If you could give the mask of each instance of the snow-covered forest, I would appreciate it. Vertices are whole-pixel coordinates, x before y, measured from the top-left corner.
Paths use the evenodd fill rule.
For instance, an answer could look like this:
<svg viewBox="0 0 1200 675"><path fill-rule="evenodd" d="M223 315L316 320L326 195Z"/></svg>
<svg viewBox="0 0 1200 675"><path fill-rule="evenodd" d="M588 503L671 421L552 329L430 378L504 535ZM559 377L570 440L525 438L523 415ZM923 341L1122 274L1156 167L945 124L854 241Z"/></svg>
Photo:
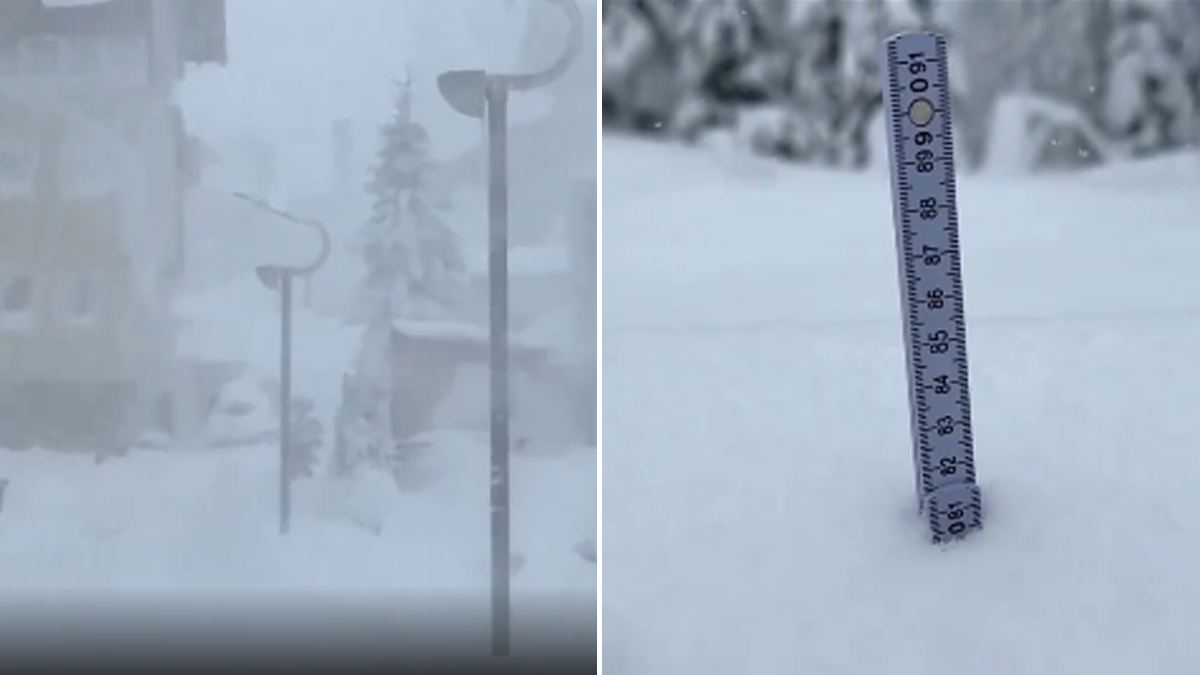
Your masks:
<svg viewBox="0 0 1200 675"><path fill-rule="evenodd" d="M881 95L876 51L882 38L901 29L930 28L946 34L950 41L956 129L965 166L1004 164L1024 170L1082 168L1126 157L1144 157L1194 146L1200 139L1200 0L959 0L623 0L603 5L603 113L605 126L696 142L721 133L756 152L798 162L857 168L871 163L873 127L880 124Z"/></svg>

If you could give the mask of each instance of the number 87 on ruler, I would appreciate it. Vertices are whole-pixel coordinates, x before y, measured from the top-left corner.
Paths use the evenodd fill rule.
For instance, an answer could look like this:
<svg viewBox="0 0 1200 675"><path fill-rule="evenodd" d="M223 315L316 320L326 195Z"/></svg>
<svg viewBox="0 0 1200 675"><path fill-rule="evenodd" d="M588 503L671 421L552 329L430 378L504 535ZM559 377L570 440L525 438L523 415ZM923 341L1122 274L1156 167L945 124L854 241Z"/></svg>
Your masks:
<svg viewBox="0 0 1200 675"><path fill-rule="evenodd" d="M936 543L962 537L982 526L981 494L975 478L962 274L955 188L954 148L951 127L947 53L944 37L931 33L911 32L890 37L883 45L883 66L895 230L906 347L911 429L918 500Z"/></svg>

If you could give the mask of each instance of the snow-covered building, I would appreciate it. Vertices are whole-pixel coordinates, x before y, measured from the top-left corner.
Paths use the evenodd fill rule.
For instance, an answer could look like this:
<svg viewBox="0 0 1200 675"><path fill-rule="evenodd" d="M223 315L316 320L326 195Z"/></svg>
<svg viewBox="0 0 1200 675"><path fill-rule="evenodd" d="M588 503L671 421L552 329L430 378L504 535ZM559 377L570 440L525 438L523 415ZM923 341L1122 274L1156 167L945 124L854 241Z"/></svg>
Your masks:
<svg viewBox="0 0 1200 675"><path fill-rule="evenodd" d="M0 230L0 444L69 446L125 443L150 428L170 431L175 415L174 327L169 317L170 298L184 265L183 208L186 185L186 134L180 110L172 100L187 63L225 63L224 0L114 0L85 3L75 0L4 0L0 8Z"/></svg>

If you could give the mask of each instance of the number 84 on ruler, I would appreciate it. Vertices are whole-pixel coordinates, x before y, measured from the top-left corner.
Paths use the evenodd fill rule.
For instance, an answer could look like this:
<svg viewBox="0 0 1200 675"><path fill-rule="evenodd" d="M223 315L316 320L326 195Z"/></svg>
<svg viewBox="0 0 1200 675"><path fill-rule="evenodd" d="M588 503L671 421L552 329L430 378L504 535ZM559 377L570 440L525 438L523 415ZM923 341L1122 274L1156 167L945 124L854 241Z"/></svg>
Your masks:
<svg viewBox="0 0 1200 675"><path fill-rule="evenodd" d="M947 57L944 38L929 32L899 33L885 42L883 55L894 217L907 357L911 426L918 498L935 542L961 537L982 526L981 495L975 480L964 304L955 187L954 149L951 128Z"/></svg>

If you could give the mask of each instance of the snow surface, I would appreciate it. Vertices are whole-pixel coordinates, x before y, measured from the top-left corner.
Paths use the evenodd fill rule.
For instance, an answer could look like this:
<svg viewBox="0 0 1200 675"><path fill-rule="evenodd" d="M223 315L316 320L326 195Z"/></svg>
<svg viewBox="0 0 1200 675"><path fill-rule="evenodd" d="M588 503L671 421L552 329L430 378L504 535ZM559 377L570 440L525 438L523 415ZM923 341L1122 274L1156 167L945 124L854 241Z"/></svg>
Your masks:
<svg viewBox="0 0 1200 675"><path fill-rule="evenodd" d="M39 450L16 452L0 449L0 476L9 481L0 515L0 598L36 598L43 609L87 597L97 609L145 597L139 593L152 590L157 601L192 606L202 597L265 599L265 605L292 597L330 599L448 597L486 614L489 573L490 484L487 439L477 434L444 432L431 435L442 479L422 492L402 494L393 486L369 480L346 491L336 484L310 479L294 483L292 529L285 538L278 534L278 456L274 445L203 451L179 447L166 451L138 451L96 465L92 457ZM537 621L548 597L586 614L595 597L596 569L575 551L580 542L595 536L596 468L595 452L581 450L563 455L513 458L513 550L523 561L514 578L514 654L539 639ZM378 537L364 528L366 524L383 526ZM461 645L470 652L485 645Z"/></svg>
<svg viewBox="0 0 1200 675"><path fill-rule="evenodd" d="M490 569L490 467L487 435L450 427L427 435L436 483L420 492L402 492L376 475L349 486L308 478L294 484L292 532L283 538L278 533L278 458L274 439L238 448L200 449L182 441L167 450L135 450L97 465L92 455L0 449L0 479L9 480L0 509L0 598L36 598L42 608L92 597L92 602L120 604L148 590L165 603L194 603L199 596L261 599L263 590L280 599L386 597L453 597L486 615ZM513 552L520 561L514 579L514 654L545 636L539 633L547 599L588 614L596 596L596 567L579 553L579 544L595 538L597 458L594 449L555 447L553 453L515 454L512 459ZM276 426L256 385L272 389L278 375L279 301L249 270L176 300L174 311L181 328L180 356L216 364L238 364L242 379L228 386L227 395L259 407L242 420L219 420L211 435L249 437ZM341 382L359 342L359 331L340 320L301 309L297 301L293 325L293 392L312 399L330 442ZM527 424L560 413L538 409L523 418ZM468 385L486 391L485 380ZM381 527L378 537L367 529Z"/></svg>
<svg viewBox="0 0 1200 675"><path fill-rule="evenodd" d="M486 434L445 430L428 435L438 480L424 491L404 493L375 476L349 487L313 478L294 483L292 532L284 538L278 534L278 458L274 440L232 449L199 449L180 443L167 450L135 450L97 465L93 457L39 450L16 452L0 449L0 478L9 481L0 510L0 598L37 596L40 602L73 602L87 593L117 604L150 589L164 602L193 602L199 592L261 598L261 592L285 591L272 597L377 597L454 596L486 612L489 577L490 468ZM548 597L588 613L596 592L596 568L576 551L581 542L595 537L597 460L593 449L558 450L552 454L512 456L513 551L523 560L514 580L515 653L538 638L535 625ZM176 310L183 324L182 355L214 362L241 362L244 379L228 386L229 397L265 405L256 383L271 384L278 367L278 298L262 288L249 273L229 285L178 300ZM294 391L313 399L329 440L343 373L359 340L355 331L338 321L297 309L295 320ZM259 411L243 422L275 428ZM378 537L365 526L381 526ZM233 432L225 424L215 432Z"/></svg>
<svg viewBox="0 0 1200 675"><path fill-rule="evenodd" d="M276 451L273 446L221 451L143 451L96 465L91 458L39 450L20 452L0 450L0 470L10 482L0 520L0 593L157 590L184 593L200 590L407 591L477 593L483 603L489 576L489 484L486 439L448 433L436 437L447 468L446 478L424 493L368 495L387 520L380 537L353 526L346 517L358 504L342 505L334 491L315 479L296 482L293 529L287 537L278 536ZM594 518L594 455L582 452L571 457L514 459L514 549L526 555L527 563L513 581L517 595L550 591L585 602L594 591L595 568L580 560L572 548L592 530L588 518Z"/></svg>
<svg viewBox="0 0 1200 675"><path fill-rule="evenodd" d="M808 675L914 675L1175 674L1196 668L1200 613L1200 506L1193 492L1200 472L1200 428L1194 409L1200 394L1200 296L1196 263L1200 256L1200 157L1186 156L1074 177L966 177L960 189L977 460L985 501L985 531L946 548L932 546L915 509L888 180L885 174L827 174L779 166L752 170L712 153L610 138L604 142L604 228L605 528L604 657L610 673L797 673Z"/></svg>

